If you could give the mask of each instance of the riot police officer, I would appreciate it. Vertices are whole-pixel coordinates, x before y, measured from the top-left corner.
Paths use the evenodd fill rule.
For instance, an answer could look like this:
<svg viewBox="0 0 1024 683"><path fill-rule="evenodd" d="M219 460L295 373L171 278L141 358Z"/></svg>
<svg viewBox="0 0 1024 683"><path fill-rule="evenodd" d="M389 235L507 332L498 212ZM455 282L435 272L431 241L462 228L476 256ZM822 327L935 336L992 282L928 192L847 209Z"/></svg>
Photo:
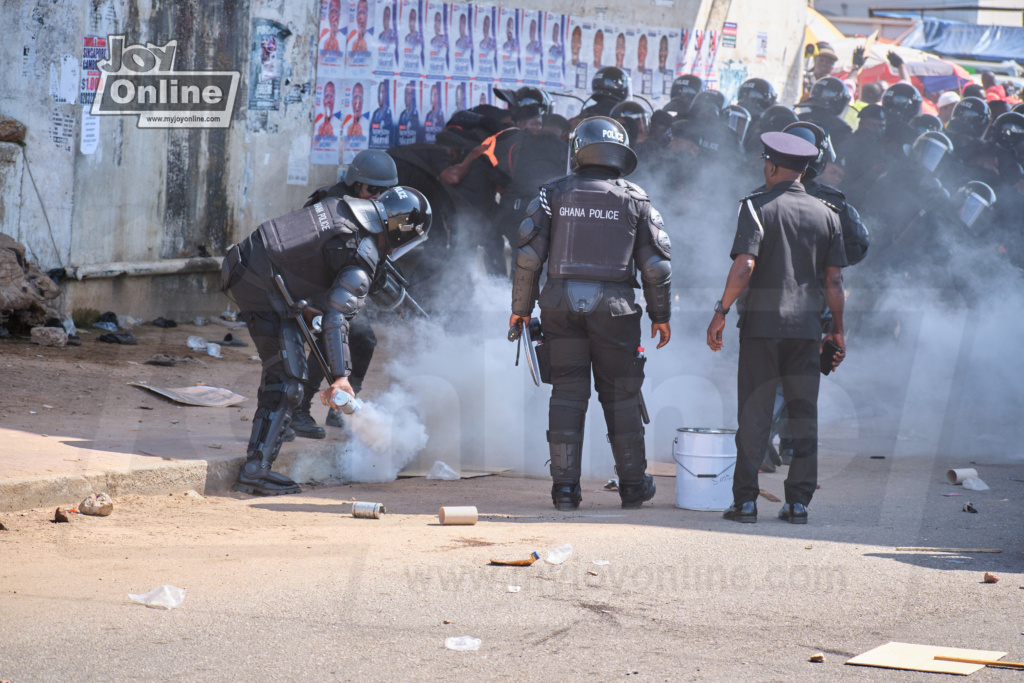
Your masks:
<svg viewBox="0 0 1024 683"><path fill-rule="evenodd" d="M331 388L355 394L349 379L353 369L349 346L350 325L376 281L380 281L386 254L407 249L427 239L432 214L427 200L415 189L396 187L382 194L378 200L327 197L309 207L266 222L246 238L228 250L222 268L222 289L238 306L261 359L263 370L245 465L240 470L235 490L272 496L300 492L299 486L286 476L270 471L295 408L303 402L306 362L300 325L277 283L279 275L292 299L310 301L321 297L326 303L322 324L322 337L330 370L336 378ZM323 391L320 399L327 405L328 391Z"/></svg>
<svg viewBox="0 0 1024 683"><path fill-rule="evenodd" d="M671 86L669 102L662 109L676 117L684 116L689 112L690 106L696 95L704 90L704 85L701 78L693 74L685 74L675 79Z"/></svg>
<svg viewBox="0 0 1024 683"><path fill-rule="evenodd" d="M742 83L737 93L736 104L742 107L750 113L751 119L751 124L756 124L764 112L769 108L777 104L777 94L773 86L767 80L760 78L751 78Z"/></svg>
<svg viewBox="0 0 1024 683"><path fill-rule="evenodd" d="M396 164L388 154L380 150L363 150L357 154L347 170L344 180L333 186L320 188L311 195L304 208L310 207L329 196L338 198L351 197L366 200L379 198L382 193L398 184L398 176ZM367 318L364 314L351 320L349 332L349 342L353 368L350 381L356 394L360 392L377 344L377 339ZM314 358L314 353L311 349L307 361L308 376L301 403L293 412L291 426L297 436L314 439L323 439L327 435L311 415L311 401L325 378L322 370ZM332 410L327 412L326 425L334 427L342 427L341 417L338 412ZM312 305L322 311L326 302L313 300Z"/></svg>
<svg viewBox="0 0 1024 683"><path fill-rule="evenodd" d="M854 131L842 117L850 101L850 94L844 83L837 78L828 76L814 83L809 98L797 106L800 120L816 123L828 133L836 147L841 147L845 141Z"/></svg>
<svg viewBox="0 0 1024 683"><path fill-rule="evenodd" d="M882 96L881 105L885 113L886 126L883 141L890 154L899 158L903 151L903 145L912 144L920 134L912 127L911 123L921 112L923 100L919 92L912 84L904 82L898 82L886 89Z"/></svg>
<svg viewBox="0 0 1024 683"><path fill-rule="evenodd" d="M640 326L641 308L634 303L635 271L639 270L654 337L660 334L659 348L668 343L670 335L670 243L659 214L641 188L623 179L635 169L637 161L623 127L611 118L595 116L580 123L570 139L570 175L543 185L520 229L513 282L511 327L528 324L539 296L543 342L537 349L542 379L552 385L547 436L550 449L553 503L559 511L576 509L582 500L580 484L584 421L589 399L591 371L602 407L618 475L622 508L637 508L656 494L652 476L647 475L639 392L644 376ZM544 263L548 264L547 281L542 292L537 290Z"/></svg>
<svg viewBox="0 0 1024 683"><path fill-rule="evenodd" d="M579 116L583 118L598 116L609 116L613 108L619 103L624 101L629 97L631 88L631 76L616 66L600 68L595 74L592 80L592 94L590 99L594 100L594 104L583 108Z"/></svg>

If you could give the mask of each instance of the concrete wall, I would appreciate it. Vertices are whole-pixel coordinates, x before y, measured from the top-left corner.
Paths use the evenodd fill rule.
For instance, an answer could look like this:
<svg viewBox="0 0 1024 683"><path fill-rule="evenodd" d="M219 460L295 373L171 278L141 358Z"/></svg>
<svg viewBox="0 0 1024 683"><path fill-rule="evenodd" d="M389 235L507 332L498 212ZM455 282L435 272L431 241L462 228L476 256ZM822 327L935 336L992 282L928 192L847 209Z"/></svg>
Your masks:
<svg viewBox="0 0 1024 683"><path fill-rule="evenodd" d="M307 187L285 184L288 154L294 139L311 136L319 1L313 0L30 0L0 5L6 40L0 42L0 112L21 120L28 128L26 154L39 196L16 158L4 159L0 175L0 203L4 229L24 243L43 268L120 261L144 261L223 253L226 247L255 228L263 220L299 207L314 188L336 182L337 168L312 164ZM136 117L99 117L99 144L91 155L80 152L83 104L57 101L50 90L61 91L62 60L82 61L83 37L127 33L129 43L178 41L175 69L235 69L243 73L229 129L167 131L136 128ZM796 98L805 0L658 0L662 3L601 0L551 0L544 9L590 16L602 11L608 21L718 29L725 20L738 23L737 48L720 50L720 60L733 88L749 76L763 76L775 83L784 101ZM226 301L216 295L216 281L206 275L130 278L119 282L69 283L66 303L150 318L178 309L209 313L222 311ZM283 46L284 74L280 111L248 111L250 24L256 17L277 21L291 31ZM759 30L769 33L767 58L757 58L755 44Z"/></svg>

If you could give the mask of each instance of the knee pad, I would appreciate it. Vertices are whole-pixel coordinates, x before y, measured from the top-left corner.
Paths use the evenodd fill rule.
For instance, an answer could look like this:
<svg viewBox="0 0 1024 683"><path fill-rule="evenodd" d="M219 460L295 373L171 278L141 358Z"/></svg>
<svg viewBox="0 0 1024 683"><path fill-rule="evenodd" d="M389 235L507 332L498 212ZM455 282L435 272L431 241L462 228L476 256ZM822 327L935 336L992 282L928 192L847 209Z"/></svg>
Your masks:
<svg viewBox="0 0 1024 683"><path fill-rule="evenodd" d="M289 407L289 408L293 410L301 404L304 396L304 385L298 381L293 380L286 383L284 394Z"/></svg>

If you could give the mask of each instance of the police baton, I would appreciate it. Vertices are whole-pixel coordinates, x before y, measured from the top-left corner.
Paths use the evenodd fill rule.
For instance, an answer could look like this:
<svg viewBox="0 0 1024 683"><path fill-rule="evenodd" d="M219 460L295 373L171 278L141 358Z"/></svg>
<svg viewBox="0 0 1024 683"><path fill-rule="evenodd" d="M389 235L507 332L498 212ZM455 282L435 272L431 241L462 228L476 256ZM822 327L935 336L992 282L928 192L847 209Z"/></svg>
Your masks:
<svg viewBox="0 0 1024 683"><path fill-rule="evenodd" d="M278 274L273 278L283 297L288 308L292 312L305 339L310 346L329 384L333 384L335 379L327 363L313 337L304 319L303 310L308 307L308 302L304 300L295 302L288 291L282 277Z"/></svg>

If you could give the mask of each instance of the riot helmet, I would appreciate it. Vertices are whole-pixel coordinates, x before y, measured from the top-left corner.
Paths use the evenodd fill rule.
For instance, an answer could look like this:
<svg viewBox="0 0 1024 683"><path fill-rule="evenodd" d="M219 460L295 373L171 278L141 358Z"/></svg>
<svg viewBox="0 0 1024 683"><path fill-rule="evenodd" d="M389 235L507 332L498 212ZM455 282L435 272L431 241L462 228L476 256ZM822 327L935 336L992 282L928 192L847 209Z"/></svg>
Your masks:
<svg viewBox="0 0 1024 683"><path fill-rule="evenodd" d="M690 106L692 102L692 96L685 96L671 100L661 109L676 118L682 118L686 116L690 109Z"/></svg>
<svg viewBox="0 0 1024 683"><path fill-rule="evenodd" d="M395 260L426 240L432 221L432 212L429 202L421 192L413 188L405 186L397 186L382 194L377 201L386 217L385 230L386 245Z"/></svg>
<svg viewBox="0 0 1024 683"><path fill-rule="evenodd" d="M624 101L614 106L610 113L610 117L617 120L626 119L634 121L639 133L647 134L649 127L649 117L647 111L640 103L633 101Z"/></svg>
<svg viewBox="0 0 1024 683"><path fill-rule="evenodd" d="M1024 114L1024 101L1013 106L1010 111L1013 113Z"/></svg>
<svg viewBox="0 0 1024 683"><path fill-rule="evenodd" d="M821 79L813 85L808 99L801 105L807 107L822 107L835 116L841 116L850 102L850 95L844 83L837 78L829 76Z"/></svg>
<svg viewBox="0 0 1024 683"><path fill-rule="evenodd" d="M777 94L774 88L767 80L760 78L752 78L745 81L738 90L736 103L743 107L756 117L766 110L777 103Z"/></svg>
<svg viewBox="0 0 1024 683"><path fill-rule="evenodd" d="M954 198L959 207L957 214L959 219L968 230L977 236L978 232L975 226L982 215L993 207L996 201L996 195L993 189L985 183L978 181L970 181L958 191Z"/></svg>
<svg viewBox="0 0 1024 683"><path fill-rule="evenodd" d="M965 97L955 106L947 126L950 131L969 135L976 138L981 138L990 122L990 110L988 104L982 99L975 97Z"/></svg>
<svg viewBox="0 0 1024 683"><path fill-rule="evenodd" d="M351 188L356 182L366 185L370 194L378 194L398 184L398 174L396 165L393 159L385 151L374 149L368 149L360 152L354 157L347 170L344 181Z"/></svg>
<svg viewBox="0 0 1024 683"><path fill-rule="evenodd" d="M900 82L892 85L882 95L881 105L886 113L888 121L899 121L908 123L921 112L922 98L917 89L909 83Z"/></svg>
<svg viewBox="0 0 1024 683"><path fill-rule="evenodd" d="M748 110L738 104L733 104L728 107L724 113L727 126L736 134L737 138L741 143L744 139L752 117Z"/></svg>
<svg viewBox="0 0 1024 683"><path fill-rule="evenodd" d="M972 83L964 87L963 92L963 97L973 97L984 100L986 96L984 87L980 84Z"/></svg>
<svg viewBox="0 0 1024 683"><path fill-rule="evenodd" d="M696 121L721 121L723 117L723 111L725 108L725 96L721 91L713 90L703 90L694 97L687 115L689 119Z"/></svg>
<svg viewBox="0 0 1024 683"><path fill-rule="evenodd" d="M799 120L795 112L790 108L783 105L773 105L764 112L758 122L759 133L774 132L781 132L789 125Z"/></svg>
<svg viewBox="0 0 1024 683"><path fill-rule="evenodd" d="M592 80L592 91L594 99L610 99L621 103L630 95L631 79L627 73L618 67L611 66L599 69L595 74Z"/></svg>
<svg viewBox="0 0 1024 683"><path fill-rule="evenodd" d="M814 145L818 150L818 156L810 162L804 178L811 179L824 173L827 162L835 162L836 155L828 133L822 127L810 122L799 121L785 127L784 132L798 136Z"/></svg>
<svg viewBox="0 0 1024 683"><path fill-rule="evenodd" d="M1022 146L1024 142L1024 115L1014 112L1008 112L998 116L989 131L989 138L993 142L1016 155L1021 156Z"/></svg>
<svg viewBox="0 0 1024 683"><path fill-rule="evenodd" d="M553 112L553 101L550 95L545 91L533 86L524 86L515 91L504 89L495 88L494 91L495 96L504 101L514 108L533 104L539 106L542 114Z"/></svg>
<svg viewBox="0 0 1024 683"><path fill-rule="evenodd" d="M919 135L929 131L942 131L944 127L940 118L931 114L921 113L911 119L909 123L910 127L914 129Z"/></svg>
<svg viewBox="0 0 1024 683"><path fill-rule="evenodd" d="M637 166L637 155L630 149L628 136L624 127L612 118L600 116L584 119L570 135L570 170L574 173L589 167L600 167L615 171L620 177L629 175Z"/></svg>
<svg viewBox="0 0 1024 683"><path fill-rule="evenodd" d="M705 89L701 78L693 74L686 74L675 79L672 84L670 92L670 100L679 99L683 99L689 102L700 92Z"/></svg>
<svg viewBox="0 0 1024 683"><path fill-rule="evenodd" d="M912 145L904 145L904 152L921 166L933 174L942 161L953 152L953 144L944 133L936 131L929 131L919 136Z"/></svg>

